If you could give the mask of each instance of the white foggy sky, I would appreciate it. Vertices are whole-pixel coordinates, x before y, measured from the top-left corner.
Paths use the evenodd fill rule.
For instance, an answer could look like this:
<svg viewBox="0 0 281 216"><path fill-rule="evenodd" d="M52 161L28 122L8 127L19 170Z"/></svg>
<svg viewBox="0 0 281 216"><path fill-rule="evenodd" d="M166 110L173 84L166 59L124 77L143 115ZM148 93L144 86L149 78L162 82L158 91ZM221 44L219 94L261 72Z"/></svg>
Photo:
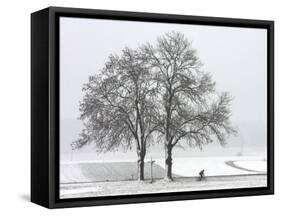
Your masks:
<svg viewBox="0 0 281 216"><path fill-rule="evenodd" d="M267 33L265 29L221 27L179 24L172 24L107 20L74 18L60 18L60 90L61 110L60 114L62 130L67 125L64 121L74 120L78 118L79 114L79 101L83 99L82 85L87 82L89 76L98 73L111 53L120 54L122 49L126 46L132 48L137 48L137 46L147 41L155 45L156 36L160 36L166 32L174 31L178 31L182 33L192 42L192 46L198 51L198 56L204 65L203 69L211 73L216 85L218 91L229 91L235 98L232 104L232 123L239 128L245 125L250 125L260 129L255 133L259 133L260 140L266 145L266 103L267 45ZM61 133L63 143L65 137L70 135L68 134ZM77 137L76 133L73 137Z"/></svg>

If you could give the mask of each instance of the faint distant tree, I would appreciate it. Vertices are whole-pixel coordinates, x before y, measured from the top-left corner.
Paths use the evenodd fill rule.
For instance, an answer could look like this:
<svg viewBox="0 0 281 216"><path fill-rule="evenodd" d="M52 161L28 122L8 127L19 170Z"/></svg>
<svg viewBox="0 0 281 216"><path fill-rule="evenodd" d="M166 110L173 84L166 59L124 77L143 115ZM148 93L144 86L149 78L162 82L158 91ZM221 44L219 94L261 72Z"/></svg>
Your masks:
<svg viewBox="0 0 281 216"><path fill-rule="evenodd" d="M237 133L230 124L230 118L231 112L229 108L232 99L228 92L223 93L219 95L215 92L215 84L212 80L210 74L201 70L202 65L198 58L195 49L191 48L191 43L187 40L183 34L176 32L171 32L157 39L157 44L154 46L148 43L142 46L142 55L149 60L151 67L151 72L159 86L160 90L160 96L157 102L159 104L158 121L159 126L158 131L162 134L161 138L164 139L165 157L165 179L172 180L172 151L175 146L180 146L184 147L184 145L195 146L202 148L203 145L212 142L215 137L223 146L226 142L226 139L228 135Z"/></svg>
<svg viewBox="0 0 281 216"><path fill-rule="evenodd" d="M114 151L120 148L127 150L135 146L138 159L138 180L144 180L144 160L147 149L151 142L153 132L157 129L155 116L157 112L154 101L157 87L155 81L151 78L151 74L146 63L146 59L141 58L137 51L125 48L120 56L114 55L110 56L103 69L99 75L90 76L88 83L84 85L83 90L85 93L83 100L80 104L80 110L81 114L80 118L84 124L84 128L78 140L72 143L73 148L80 148L90 143L94 143L100 152Z"/></svg>

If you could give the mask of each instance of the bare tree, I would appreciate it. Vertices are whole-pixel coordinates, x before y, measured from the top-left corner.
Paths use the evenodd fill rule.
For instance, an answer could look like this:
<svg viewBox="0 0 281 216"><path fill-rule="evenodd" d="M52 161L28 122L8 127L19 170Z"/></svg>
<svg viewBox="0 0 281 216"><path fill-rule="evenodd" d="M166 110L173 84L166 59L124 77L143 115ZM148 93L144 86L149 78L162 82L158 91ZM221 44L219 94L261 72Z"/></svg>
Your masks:
<svg viewBox="0 0 281 216"><path fill-rule="evenodd" d="M203 145L212 142L215 137L223 146L226 142L227 135L236 133L229 121L231 113L229 107L230 103L232 99L228 93L224 93L217 95L215 91L215 84L212 80L210 74L201 70L202 65L197 56L196 51L191 47L191 43L185 38L183 34L176 32L171 32L157 39L157 44L154 46L148 43L141 47L143 57L149 61L151 66L150 70L153 75L153 79L158 83L160 95L158 103L158 122L159 126L158 130L161 134L164 140L165 156L165 179L172 180L172 151L175 146L182 146L187 145L202 148Z"/></svg>
<svg viewBox="0 0 281 216"><path fill-rule="evenodd" d="M141 58L137 51L126 48L122 52L122 56L111 55L104 68L99 75L91 76L88 83L84 85L83 90L85 93L83 100L80 104L80 108L81 114L80 118L84 124L84 128L78 140L72 143L73 148L80 148L89 143L94 143L100 152L104 152L118 150L120 147L126 150L135 146L137 152L138 162L138 180L144 180L144 160L148 146L151 144L152 134L157 129L155 116L157 111L154 102L157 84L153 80L146 63L146 59Z"/></svg>

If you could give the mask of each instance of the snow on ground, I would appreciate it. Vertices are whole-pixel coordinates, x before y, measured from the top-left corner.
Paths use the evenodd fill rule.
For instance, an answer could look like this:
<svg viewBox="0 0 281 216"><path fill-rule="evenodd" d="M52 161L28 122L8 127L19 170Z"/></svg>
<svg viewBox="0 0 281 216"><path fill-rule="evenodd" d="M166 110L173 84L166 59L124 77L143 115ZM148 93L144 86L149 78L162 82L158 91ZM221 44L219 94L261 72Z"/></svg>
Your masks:
<svg viewBox="0 0 281 216"><path fill-rule="evenodd" d="M230 157L200 157L178 158L174 158L172 170L174 176L177 175L183 177L196 177L200 171L204 169L206 176L220 176L243 175L266 174L267 161L263 157L255 156L232 156ZM65 183L105 181L111 181L134 180L136 177L136 162L132 161L122 160L123 161L101 162L90 161L86 162L72 162L62 163L60 167L60 182ZM154 178L162 178L164 174L165 165L163 157L159 159L155 159L154 170ZM145 178L150 178L150 165L146 162L145 171ZM145 161L149 163L149 160Z"/></svg>
<svg viewBox="0 0 281 216"><path fill-rule="evenodd" d="M137 162L123 162L117 161L119 162L113 162L95 163L97 162L86 163L82 162L78 163L67 163L60 166L61 170L60 171L60 183L74 183L97 182L112 181L137 180ZM154 178L164 178L165 170L157 164L153 164L153 174ZM150 164L146 162L144 169L144 177L147 179L151 177L151 173Z"/></svg>
<svg viewBox="0 0 281 216"><path fill-rule="evenodd" d="M156 180L151 184L150 180L146 180L145 182L131 181L100 182L86 183L62 184L60 186L60 198L64 199L65 198L88 197L109 196L131 194L139 194L154 193L169 192L192 191L212 190L242 188L263 187L267 187L267 179L266 175L239 175L237 176L224 176L208 177L206 181L199 181L194 177L181 178L177 178L172 182L168 182L161 180Z"/></svg>
<svg viewBox="0 0 281 216"><path fill-rule="evenodd" d="M233 163L237 166L242 167L249 170L254 170L262 172L267 172L267 162L265 160L255 161L250 161L244 160L246 161L236 161Z"/></svg>
<svg viewBox="0 0 281 216"><path fill-rule="evenodd" d="M149 160L146 161L145 172L146 181L141 183L131 178L132 172L135 176L136 168L136 162L127 160L106 162L97 161L77 162L72 162L62 163L60 167L60 198L89 197L115 195L153 193L180 191L188 191L209 190L237 188L263 187L267 186L267 179L266 172L267 162L264 157L256 156L232 156L230 157L200 157L178 158L173 158L173 177L177 176L173 182L168 183L162 180L165 164L163 158L155 159L154 170L154 177L156 178L153 184L150 184L150 169ZM197 181L199 172L204 168L207 181Z"/></svg>
<svg viewBox="0 0 281 216"><path fill-rule="evenodd" d="M206 176L215 176L234 175L257 174L262 172L266 172L267 161L263 159L265 158L254 156L235 156L231 157L202 157L180 158L174 158L173 163L172 172L175 174L186 177L197 176L200 171L204 169ZM156 159L156 163L164 168L164 159ZM230 166L225 162L233 162L237 167ZM244 168L244 169L239 169L239 167ZM252 171L247 171L246 169L251 170Z"/></svg>
<svg viewBox="0 0 281 216"><path fill-rule="evenodd" d="M101 187L97 186L99 187L94 187L90 185L91 186L77 187L71 188L70 186L70 188L65 190L64 187L61 191L61 195L65 196L66 197L68 196L73 197L73 195L78 194L92 193L96 193L100 191L101 191Z"/></svg>

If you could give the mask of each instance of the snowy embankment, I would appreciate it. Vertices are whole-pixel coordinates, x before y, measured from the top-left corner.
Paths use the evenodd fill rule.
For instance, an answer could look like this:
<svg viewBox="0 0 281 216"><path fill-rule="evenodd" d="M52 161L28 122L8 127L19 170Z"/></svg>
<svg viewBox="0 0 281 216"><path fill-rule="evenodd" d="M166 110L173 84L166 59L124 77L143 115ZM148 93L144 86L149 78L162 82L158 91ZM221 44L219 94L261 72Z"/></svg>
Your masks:
<svg viewBox="0 0 281 216"><path fill-rule="evenodd" d="M112 181L137 180L137 166L136 162L129 162L125 161L121 162L120 161L116 162L107 162L103 163L99 162L87 162L65 163L61 164L60 169L61 167L60 174L60 183L74 183L97 182ZM153 164L153 174L154 178L162 178L165 172L163 168L157 164ZM147 179L151 177L151 173L150 164L146 162L144 169L144 177Z"/></svg>
<svg viewBox="0 0 281 216"><path fill-rule="evenodd" d="M250 156L235 156L233 157L201 157L179 158L175 158L173 161L173 176L182 177L192 177L197 176L200 171L204 169L206 176L220 176L241 175L262 174L266 174L267 161L262 157ZM112 181L135 180L137 176L136 170L137 170L136 162L132 161L122 161L100 162L90 161L92 162L66 162L61 164L60 169L60 183L78 183L89 182L108 181ZM154 159L155 161L153 168L153 178L164 178L164 159ZM148 160L145 165L145 179L150 178L150 165Z"/></svg>

